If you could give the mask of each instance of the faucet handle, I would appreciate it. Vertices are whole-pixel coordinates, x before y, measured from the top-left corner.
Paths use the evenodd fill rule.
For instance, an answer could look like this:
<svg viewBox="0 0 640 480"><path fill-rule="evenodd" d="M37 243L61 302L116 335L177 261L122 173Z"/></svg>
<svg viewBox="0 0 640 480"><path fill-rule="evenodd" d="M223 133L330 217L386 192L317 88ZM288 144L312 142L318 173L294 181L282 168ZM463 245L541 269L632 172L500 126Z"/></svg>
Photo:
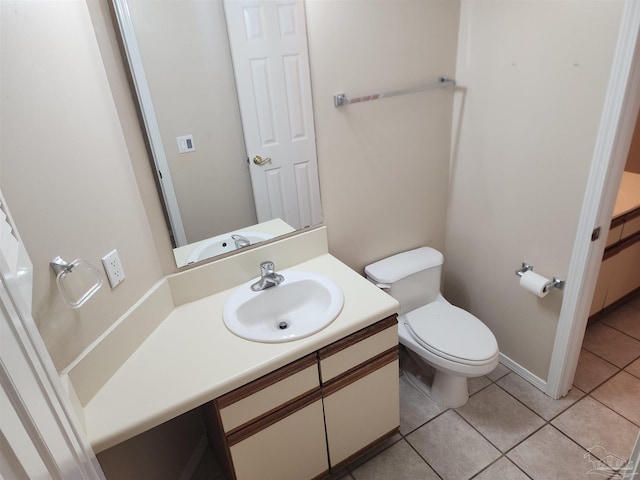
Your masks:
<svg viewBox="0 0 640 480"><path fill-rule="evenodd" d="M260 268L261 276L264 276L269 275L275 273L275 266L274 262L270 261L265 261L260 264Z"/></svg>

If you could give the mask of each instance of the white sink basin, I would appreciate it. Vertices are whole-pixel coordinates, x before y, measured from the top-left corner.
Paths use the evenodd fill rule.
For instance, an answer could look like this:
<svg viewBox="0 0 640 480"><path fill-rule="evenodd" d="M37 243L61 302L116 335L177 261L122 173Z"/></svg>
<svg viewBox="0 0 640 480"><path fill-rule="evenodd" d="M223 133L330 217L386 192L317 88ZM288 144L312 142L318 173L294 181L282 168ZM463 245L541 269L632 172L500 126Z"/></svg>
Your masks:
<svg viewBox="0 0 640 480"><path fill-rule="evenodd" d="M307 272L284 270L280 274L284 276L284 281L279 285L257 292L252 291L250 287L258 278L241 285L227 301L223 313L224 322L228 329L238 336L249 340L266 343L278 343L292 341L312 335L329 325L341 312L344 301L343 293L338 285L328 278L318 274Z"/></svg>
<svg viewBox="0 0 640 480"><path fill-rule="evenodd" d="M187 264L210 258L231 251L236 250L235 242L231 235L238 234L249 240L250 245L263 241L273 239L274 235L260 232L248 231L240 231L238 232L233 232L217 236L198 243L192 251L187 255L186 260Z"/></svg>

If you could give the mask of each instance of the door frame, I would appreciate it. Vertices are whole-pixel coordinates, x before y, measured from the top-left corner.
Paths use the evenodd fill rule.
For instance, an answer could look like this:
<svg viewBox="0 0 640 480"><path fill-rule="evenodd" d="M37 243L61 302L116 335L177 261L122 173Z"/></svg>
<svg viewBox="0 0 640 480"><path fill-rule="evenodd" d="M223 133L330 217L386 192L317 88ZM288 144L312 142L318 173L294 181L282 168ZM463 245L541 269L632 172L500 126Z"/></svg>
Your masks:
<svg viewBox="0 0 640 480"><path fill-rule="evenodd" d="M640 3L636 0L625 0L618 38L587 184L569 268L546 385L545 393L556 399L566 395L572 386L588 318L592 298L595 288L617 194L629 149L640 105ZM591 240L592 233L597 226L601 229L599 238L596 242Z"/></svg>
<svg viewBox="0 0 640 480"><path fill-rule="evenodd" d="M637 480L638 476L640 473L640 434L639 434L627 464L628 469L625 474L624 480Z"/></svg>
<svg viewBox="0 0 640 480"><path fill-rule="evenodd" d="M17 254L12 261L8 260L7 250L0 248L0 314L5 342L12 347L0 352L0 381L2 389L24 429L28 440L12 435L15 431L11 426L0 434L1 442L0 460L9 459L8 465L13 468L21 468L15 452L33 448L52 479L77 478L84 480L105 480L105 476L77 417L76 413L37 328L31 310L33 283L32 263L13 220L4 197L0 191L0 210L4 212L9 234L15 237ZM34 415L34 400L37 396L44 401L38 405L38 415ZM48 416L41 416L43 403L47 406ZM31 378L31 383L17 382L26 378ZM18 357L12 356L17 351L21 352Z"/></svg>

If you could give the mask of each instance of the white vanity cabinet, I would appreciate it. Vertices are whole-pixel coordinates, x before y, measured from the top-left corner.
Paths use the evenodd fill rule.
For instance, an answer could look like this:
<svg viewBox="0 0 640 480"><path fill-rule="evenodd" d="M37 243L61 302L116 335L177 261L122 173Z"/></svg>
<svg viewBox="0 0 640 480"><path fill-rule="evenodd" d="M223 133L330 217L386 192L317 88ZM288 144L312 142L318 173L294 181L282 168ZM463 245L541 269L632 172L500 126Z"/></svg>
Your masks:
<svg viewBox="0 0 640 480"><path fill-rule="evenodd" d="M612 220L609 234L590 310L590 317L598 314L609 307L614 307L636 293L640 286L640 276L637 271L640 264L640 207Z"/></svg>
<svg viewBox="0 0 640 480"><path fill-rule="evenodd" d="M319 357L329 458L331 466L335 471L348 463L387 436L395 433L399 425L399 385L397 319L393 316L328 346L318 352Z"/></svg>
<svg viewBox="0 0 640 480"><path fill-rule="evenodd" d="M214 400L202 406L210 438L228 480L278 479L304 480L324 478L387 437L396 433L399 427L399 402L397 320L395 314Z"/></svg>
<svg viewBox="0 0 640 480"><path fill-rule="evenodd" d="M264 417L238 435L228 437L231 458L236 479L255 479L292 480L318 478L325 476L327 469L327 460L322 401L319 390L316 395L311 395L300 402L275 413L271 417Z"/></svg>
<svg viewBox="0 0 640 480"><path fill-rule="evenodd" d="M321 390L318 373L317 354L313 353L226 394L204 405L203 409L211 443L216 451L227 479L255 479L292 480L320 478L326 475L328 469Z"/></svg>

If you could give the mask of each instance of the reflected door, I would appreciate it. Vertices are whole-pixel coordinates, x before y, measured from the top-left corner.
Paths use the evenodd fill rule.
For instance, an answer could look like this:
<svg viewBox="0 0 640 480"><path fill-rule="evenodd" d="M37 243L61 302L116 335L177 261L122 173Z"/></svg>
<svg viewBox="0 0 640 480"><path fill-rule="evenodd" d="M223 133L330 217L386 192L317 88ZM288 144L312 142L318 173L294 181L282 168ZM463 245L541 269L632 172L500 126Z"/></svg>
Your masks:
<svg viewBox="0 0 640 480"><path fill-rule="evenodd" d="M303 1L267 0L225 0L225 11L244 131L258 222L279 218L297 229L322 222L316 152L304 7Z"/></svg>

